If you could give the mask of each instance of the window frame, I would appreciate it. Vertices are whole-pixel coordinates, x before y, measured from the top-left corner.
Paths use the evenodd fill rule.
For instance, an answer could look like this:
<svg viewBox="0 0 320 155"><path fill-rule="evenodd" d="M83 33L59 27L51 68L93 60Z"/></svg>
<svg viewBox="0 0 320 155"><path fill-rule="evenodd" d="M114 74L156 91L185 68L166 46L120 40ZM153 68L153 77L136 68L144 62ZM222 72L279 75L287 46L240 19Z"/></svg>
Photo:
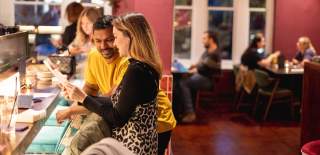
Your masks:
<svg viewBox="0 0 320 155"><path fill-rule="evenodd" d="M30 5L60 5L61 9L61 17L59 22L59 26L56 26L61 28L67 25L68 25L68 23L66 19L64 18L65 14L65 9L69 3L73 2L77 2L80 0L71 0L65 1L67 0L62 0L62 2L49 2L34 0L36 1L24 1L10 0L10 1L3 2L5 1L0 1L1 6L9 9L4 9L0 11L1 15L0 17L0 21L3 21L3 24L8 25L14 25L15 21L15 4ZM99 6L104 8L104 14L110 14L112 13L112 9L110 5L109 6L109 1L104 1L104 3L103 4L91 3L81 3L85 6L94 7ZM21 25L24 26L31 26L29 25Z"/></svg>
<svg viewBox="0 0 320 155"><path fill-rule="evenodd" d="M175 58L173 51L172 58L177 59L188 66L197 61L201 55L204 50L201 39L204 31L208 29L209 22L208 15L210 10L219 11L233 11L233 21L232 44L232 59L226 59L222 60L222 69L232 69L233 64L239 64L241 56L247 47L249 43L250 16L250 12L266 12L265 39L266 37L266 51L271 52L273 45L273 30L274 0L266 0L266 8L249 8L249 0L233 0L233 6L228 7L216 6L208 6L208 0L193 0L192 5L187 7L192 7L192 14L191 21L192 19L191 36L191 59L185 59ZM178 6L174 6L174 10L185 7ZM173 29L173 40L174 38L174 27ZM174 51L174 39L173 41L173 49Z"/></svg>

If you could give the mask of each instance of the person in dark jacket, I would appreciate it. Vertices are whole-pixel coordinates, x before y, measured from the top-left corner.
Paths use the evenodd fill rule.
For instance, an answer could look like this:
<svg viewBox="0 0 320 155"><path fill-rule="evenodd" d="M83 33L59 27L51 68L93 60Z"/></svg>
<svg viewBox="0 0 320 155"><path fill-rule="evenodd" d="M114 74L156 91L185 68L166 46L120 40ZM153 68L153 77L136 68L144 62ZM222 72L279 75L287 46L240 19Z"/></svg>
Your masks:
<svg viewBox="0 0 320 155"><path fill-rule="evenodd" d="M270 66L272 61L275 59L277 59L280 54L280 51L276 51L273 53L266 56L267 55L262 53L265 53L260 51L264 51L265 43L265 39L262 34L259 33L255 35L249 46L241 57L241 64L247 67L248 67L249 70L260 69L258 68L263 67Z"/></svg>
<svg viewBox="0 0 320 155"><path fill-rule="evenodd" d="M203 35L203 43L206 50L202 55L197 63L193 65L189 68L189 72L193 75L190 78L184 79L180 82L180 86L183 98L184 110L184 115L181 121L185 123L190 123L195 121L196 117L193 106L192 99L192 91L201 90L206 90L212 88L213 85L212 76L220 72L221 66L221 62L220 53L218 47L218 41L217 37L214 33L210 31L206 31Z"/></svg>
<svg viewBox="0 0 320 155"><path fill-rule="evenodd" d="M64 33L62 35L62 44L64 47L68 47L68 46L74 39L76 35L77 26L77 22L79 17L81 13L84 8L80 3L76 2L73 2L69 4L66 9L66 16L70 25L66 26Z"/></svg>

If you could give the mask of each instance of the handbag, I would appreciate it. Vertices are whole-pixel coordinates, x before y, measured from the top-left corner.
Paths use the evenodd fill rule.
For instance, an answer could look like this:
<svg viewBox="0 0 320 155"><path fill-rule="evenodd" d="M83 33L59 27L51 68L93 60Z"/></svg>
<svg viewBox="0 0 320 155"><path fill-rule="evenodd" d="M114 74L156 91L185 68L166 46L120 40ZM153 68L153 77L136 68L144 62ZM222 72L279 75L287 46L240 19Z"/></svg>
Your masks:
<svg viewBox="0 0 320 155"><path fill-rule="evenodd" d="M71 75L75 73L76 67L76 61L74 56L67 56L53 55L49 55L48 58L56 65L60 72L64 74Z"/></svg>

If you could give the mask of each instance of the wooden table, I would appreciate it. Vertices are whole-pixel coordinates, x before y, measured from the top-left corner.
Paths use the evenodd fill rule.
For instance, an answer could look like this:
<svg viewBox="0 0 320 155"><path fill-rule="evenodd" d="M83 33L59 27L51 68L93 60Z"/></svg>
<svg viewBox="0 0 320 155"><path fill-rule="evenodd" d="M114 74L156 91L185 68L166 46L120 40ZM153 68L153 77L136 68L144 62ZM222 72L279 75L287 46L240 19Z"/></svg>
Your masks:
<svg viewBox="0 0 320 155"><path fill-rule="evenodd" d="M263 67L263 70L267 71L271 77L275 78L280 80L280 87L289 89L290 90L293 92L295 97L296 97L297 101L301 101L302 95L302 87L304 70L302 67L286 68L281 69L274 67Z"/></svg>
<svg viewBox="0 0 320 155"><path fill-rule="evenodd" d="M280 68L268 66L269 67L264 67L264 68L267 72L273 76L280 77L298 76L302 76L304 72L304 69L302 67L288 68L281 68L280 70Z"/></svg>
<svg viewBox="0 0 320 155"><path fill-rule="evenodd" d="M45 118L40 120L33 123L17 123L17 125L28 125L29 127L28 129L22 132L16 132L15 137L11 137L10 141L12 149L12 154L18 154L16 155L24 154L26 150L40 130L45 123L45 122L56 106L58 102L55 102L60 92L61 91L57 88L53 87L47 87L49 88L35 90L35 92L46 93L51 93L55 94L51 96L43 99L41 102L36 103L36 105L31 109L37 110L41 110L45 109L46 111L46 116Z"/></svg>

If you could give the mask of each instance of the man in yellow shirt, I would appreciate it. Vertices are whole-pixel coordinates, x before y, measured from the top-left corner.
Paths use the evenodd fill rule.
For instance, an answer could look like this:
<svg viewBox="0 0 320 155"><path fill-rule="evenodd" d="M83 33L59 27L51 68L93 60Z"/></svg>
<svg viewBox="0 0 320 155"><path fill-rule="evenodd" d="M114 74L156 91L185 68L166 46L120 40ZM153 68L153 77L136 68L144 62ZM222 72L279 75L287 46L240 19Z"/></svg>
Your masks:
<svg viewBox="0 0 320 155"><path fill-rule="evenodd" d="M88 94L97 96L99 92L102 95L111 95L113 90L118 86L121 81L126 70L129 64L127 58L123 58L119 56L119 54L115 49L113 45L114 37L112 31L112 16L105 16L97 20L93 27L93 41L96 48L92 48L88 56L86 69L85 72L85 84L83 90ZM158 118L157 124L158 134L158 154L164 154L164 151L170 139L172 129L175 127L176 123L172 110L171 102L162 90L159 90L157 98L158 108L157 112ZM57 113L57 118L58 122L70 117L71 115L76 114L82 114L88 111L82 106L73 105L68 109Z"/></svg>

